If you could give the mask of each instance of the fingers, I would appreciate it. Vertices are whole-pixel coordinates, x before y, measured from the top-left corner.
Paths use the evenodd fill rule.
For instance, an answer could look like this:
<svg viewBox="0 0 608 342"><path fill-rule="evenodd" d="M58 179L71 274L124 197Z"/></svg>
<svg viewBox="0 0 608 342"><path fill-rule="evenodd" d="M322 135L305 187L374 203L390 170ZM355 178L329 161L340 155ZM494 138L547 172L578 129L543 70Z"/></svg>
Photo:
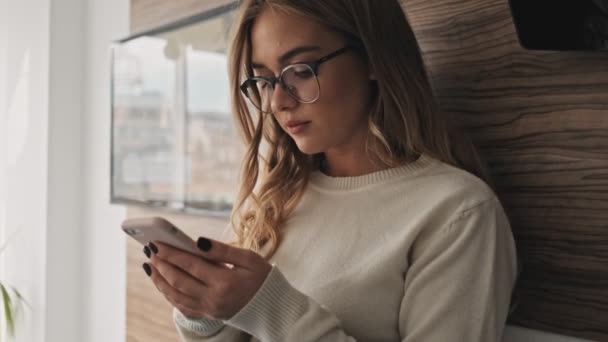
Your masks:
<svg viewBox="0 0 608 342"><path fill-rule="evenodd" d="M255 252L231 246L217 241L204 238L199 238L197 245L201 251L201 255L195 255L156 241L149 244L150 253L143 252L150 255L150 262L147 272L157 288L173 306L188 317L207 317L216 318L231 317L249 302L272 268L268 262Z"/></svg>
<svg viewBox="0 0 608 342"><path fill-rule="evenodd" d="M171 264L189 274L189 275L205 284L209 284L211 279L219 279L222 277L221 270L227 268L222 265L218 265L212 261L206 259L181 250L160 242L155 242L150 245L157 247L154 256L155 257ZM154 252L154 248L150 249Z"/></svg>
<svg viewBox="0 0 608 342"><path fill-rule="evenodd" d="M150 264L144 264L144 269L146 269L146 273L148 273L151 279L158 290L172 305L178 308L181 312L190 317L195 317L197 316L202 317L204 316L201 304L197 298L187 295L176 289L168 283L156 267L150 263Z"/></svg>
<svg viewBox="0 0 608 342"><path fill-rule="evenodd" d="M261 256L250 250L240 248L228 245L219 241L208 239L209 238L200 237L197 242L198 247L205 259L208 259L217 263L229 263L239 268L243 268L251 270L255 269L258 264L263 260Z"/></svg>
<svg viewBox="0 0 608 342"><path fill-rule="evenodd" d="M166 283L167 283L173 288L183 294L196 298L200 298L201 296L207 289L206 283L202 282L200 279L194 278L188 273L170 263L163 260L153 255L150 257L150 265L152 265L156 271L156 276L160 275Z"/></svg>

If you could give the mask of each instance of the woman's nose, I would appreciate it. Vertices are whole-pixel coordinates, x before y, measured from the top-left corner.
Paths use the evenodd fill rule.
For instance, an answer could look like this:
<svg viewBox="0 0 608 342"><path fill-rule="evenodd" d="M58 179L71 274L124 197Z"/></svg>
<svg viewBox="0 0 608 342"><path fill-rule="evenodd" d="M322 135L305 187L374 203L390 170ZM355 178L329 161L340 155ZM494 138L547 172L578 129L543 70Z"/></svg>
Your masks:
<svg viewBox="0 0 608 342"><path fill-rule="evenodd" d="M291 109L298 105L298 101L293 98L288 92L285 87L285 86L278 82L277 82L272 94L271 101L271 108L274 114L275 113Z"/></svg>

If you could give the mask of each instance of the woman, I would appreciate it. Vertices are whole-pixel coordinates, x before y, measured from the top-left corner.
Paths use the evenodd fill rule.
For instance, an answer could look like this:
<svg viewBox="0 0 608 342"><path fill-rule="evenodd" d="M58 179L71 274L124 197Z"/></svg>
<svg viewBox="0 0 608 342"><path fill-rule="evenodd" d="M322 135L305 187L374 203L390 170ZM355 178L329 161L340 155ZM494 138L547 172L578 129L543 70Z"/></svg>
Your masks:
<svg viewBox="0 0 608 342"><path fill-rule="evenodd" d="M481 179L484 175L471 146L453 138L433 96L415 37L397 0L306 0L245 0L241 2L230 58L233 107L248 146L238 201L231 220L236 234L236 247L204 238L198 240L201 256L191 255L156 242L144 251L152 258L144 268L158 289L175 308L174 319L183 341L500 341L516 276L516 250L507 217L492 190Z"/></svg>

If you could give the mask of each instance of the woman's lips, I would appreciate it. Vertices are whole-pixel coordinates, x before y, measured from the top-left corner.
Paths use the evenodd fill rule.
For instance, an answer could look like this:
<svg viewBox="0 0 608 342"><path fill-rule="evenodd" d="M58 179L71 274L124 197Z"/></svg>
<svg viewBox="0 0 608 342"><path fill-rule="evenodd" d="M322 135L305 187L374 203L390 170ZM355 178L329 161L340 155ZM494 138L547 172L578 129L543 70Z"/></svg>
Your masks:
<svg viewBox="0 0 608 342"><path fill-rule="evenodd" d="M286 126L290 134L298 134L302 132L309 126L310 122L306 122L288 122Z"/></svg>

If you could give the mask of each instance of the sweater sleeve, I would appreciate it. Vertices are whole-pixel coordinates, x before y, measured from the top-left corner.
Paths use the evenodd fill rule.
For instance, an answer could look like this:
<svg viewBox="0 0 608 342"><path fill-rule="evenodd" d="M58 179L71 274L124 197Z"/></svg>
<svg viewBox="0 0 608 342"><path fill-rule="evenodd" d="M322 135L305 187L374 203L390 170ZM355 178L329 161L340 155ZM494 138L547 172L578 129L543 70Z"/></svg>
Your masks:
<svg viewBox="0 0 608 342"><path fill-rule="evenodd" d="M178 333L182 342L217 342L221 341L230 342L243 342L250 341L251 336L237 329L231 327L225 326L224 322L220 320L203 319L193 320L186 317L178 310L174 307L173 314L173 319Z"/></svg>
<svg viewBox="0 0 608 342"><path fill-rule="evenodd" d="M343 330L337 317L327 309L293 287L289 283L277 267L274 264L272 269L265 281L249 303L230 319L225 324L249 333L261 341L267 342L298 341L339 342L356 341Z"/></svg>
<svg viewBox="0 0 608 342"><path fill-rule="evenodd" d="M517 261L515 245L508 220L499 202L495 197L463 212L447 226L426 236L414 245L410 259L411 265L406 275L404 294L400 309L399 324L400 334L405 342L442 341L457 341L480 342L501 341L517 271Z"/></svg>

